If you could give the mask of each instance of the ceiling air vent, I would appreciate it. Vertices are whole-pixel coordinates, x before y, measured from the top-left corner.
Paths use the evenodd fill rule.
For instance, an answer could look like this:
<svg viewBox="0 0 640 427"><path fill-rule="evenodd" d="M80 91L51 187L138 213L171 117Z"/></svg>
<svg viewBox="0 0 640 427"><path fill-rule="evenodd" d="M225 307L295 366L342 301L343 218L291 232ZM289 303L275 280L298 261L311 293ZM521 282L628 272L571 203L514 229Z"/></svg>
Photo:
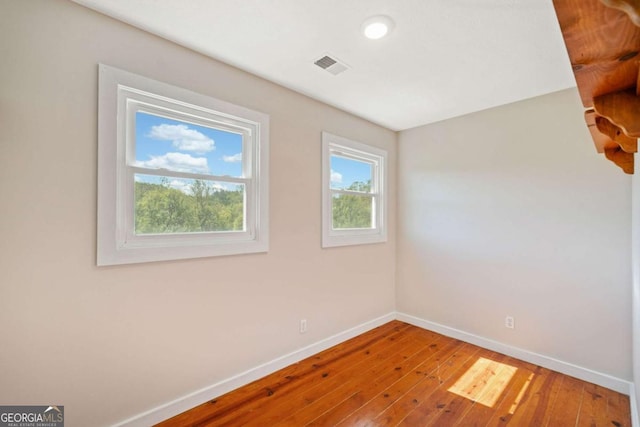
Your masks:
<svg viewBox="0 0 640 427"><path fill-rule="evenodd" d="M329 72L334 75L340 74L348 69L348 66L340 61L334 57L333 57L326 54L315 61L314 64L323 69Z"/></svg>

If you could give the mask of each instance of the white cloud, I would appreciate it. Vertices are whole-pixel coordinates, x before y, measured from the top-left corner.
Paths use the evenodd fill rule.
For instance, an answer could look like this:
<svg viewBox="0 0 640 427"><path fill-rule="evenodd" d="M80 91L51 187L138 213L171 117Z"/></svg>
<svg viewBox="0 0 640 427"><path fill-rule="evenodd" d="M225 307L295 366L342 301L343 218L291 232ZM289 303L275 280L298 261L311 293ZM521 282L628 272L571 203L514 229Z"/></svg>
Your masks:
<svg viewBox="0 0 640 427"><path fill-rule="evenodd" d="M136 162L136 166L157 169L164 169L181 172L200 173L208 173L209 169L208 165L207 158L203 157L193 157L188 154L171 152L161 156L151 156L150 160Z"/></svg>
<svg viewBox="0 0 640 427"><path fill-rule="evenodd" d="M176 125L162 124L160 125L152 126L151 131L148 136L157 140L172 141L173 146L184 151L192 151L198 153L203 153L211 151L215 149L215 141L198 131L190 128L186 125Z"/></svg>
<svg viewBox="0 0 640 427"><path fill-rule="evenodd" d="M242 160L242 153L238 153L231 156L229 156L223 155L223 161L225 162L232 163L241 162Z"/></svg>
<svg viewBox="0 0 640 427"><path fill-rule="evenodd" d="M191 186L193 181L191 180L187 181L178 179L173 179L168 185L169 187L180 191L187 195L193 195ZM225 185L215 182L207 182L207 186L209 187L211 192L224 191L231 191L232 189Z"/></svg>
<svg viewBox="0 0 640 427"><path fill-rule="evenodd" d="M331 170L330 173L330 178L331 182L336 183L342 183L342 178L343 180L342 174L339 173L334 171L335 170Z"/></svg>
<svg viewBox="0 0 640 427"><path fill-rule="evenodd" d="M211 185L211 188L215 191L228 191L231 189L226 186L222 184L218 183L215 183Z"/></svg>
<svg viewBox="0 0 640 427"><path fill-rule="evenodd" d="M172 188L180 191L188 195L192 194L190 185L186 182L182 180L176 180L173 180L168 184L170 188Z"/></svg>

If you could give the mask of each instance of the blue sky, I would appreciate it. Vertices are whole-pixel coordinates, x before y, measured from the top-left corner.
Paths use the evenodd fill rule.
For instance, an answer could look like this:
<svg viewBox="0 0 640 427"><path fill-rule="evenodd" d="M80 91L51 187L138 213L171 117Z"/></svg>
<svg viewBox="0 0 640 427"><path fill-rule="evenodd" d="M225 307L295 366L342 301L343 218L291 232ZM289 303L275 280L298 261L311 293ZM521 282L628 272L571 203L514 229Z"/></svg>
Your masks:
<svg viewBox="0 0 640 427"><path fill-rule="evenodd" d="M346 189L352 184L357 181L366 183L367 181L371 180L372 174L371 164L339 156L331 155L331 187L335 189Z"/></svg>
<svg viewBox="0 0 640 427"><path fill-rule="evenodd" d="M242 177L242 136L238 134L154 115L139 111L136 114L135 142L136 140L135 165L141 167L209 175ZM356 181L365 182L371 179L371 164L338 156L331 156L331 188L340 189L347 188ZM188 193L192 180L177 178L170 178L170 186ZM159 183L161 178L154 176L137 174L135 179L142 182ZM236 190L236 185L217 183L212 183L215 187Z"/></svg>
<svg viewBox="0 0 640 427"><path fill-rule="evenodd" d="M141 112L136 112L136 165L151 168L163 168L176 171L225 176L242 177L242 135L170 119Z"/></svg>
<svg viewBox="0 0 640 427"><path fill-rule="evenodd" d="M135 162L136 166L154 169L165 169L173 171L186 172L210 175L242 177L242 135L158 116L138 111L136 115L136 131L135 137L136 143ZM193 180L174 178L170 178L170 186L188 193L188 189ZM160 183L160 177L136 174L136 180L143 182ZM231 184L211 183L215 187L235 190L236 186Z"/></svg>

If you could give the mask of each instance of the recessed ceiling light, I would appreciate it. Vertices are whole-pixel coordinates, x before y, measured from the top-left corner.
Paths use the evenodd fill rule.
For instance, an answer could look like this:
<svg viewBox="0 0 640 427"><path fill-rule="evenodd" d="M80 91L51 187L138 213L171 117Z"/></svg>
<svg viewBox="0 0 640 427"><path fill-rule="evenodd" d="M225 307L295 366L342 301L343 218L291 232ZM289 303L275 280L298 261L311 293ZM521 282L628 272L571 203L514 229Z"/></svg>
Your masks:
<svg viewBox="0 0 640 427"><path fill-rule="evenodd" d="M376 15L378 16L373 16L365 20L362 25L361 29L366 38L373 39L379 39L385 36L393 29L394 25L393 21L388 16L382 15Z"/></svg>

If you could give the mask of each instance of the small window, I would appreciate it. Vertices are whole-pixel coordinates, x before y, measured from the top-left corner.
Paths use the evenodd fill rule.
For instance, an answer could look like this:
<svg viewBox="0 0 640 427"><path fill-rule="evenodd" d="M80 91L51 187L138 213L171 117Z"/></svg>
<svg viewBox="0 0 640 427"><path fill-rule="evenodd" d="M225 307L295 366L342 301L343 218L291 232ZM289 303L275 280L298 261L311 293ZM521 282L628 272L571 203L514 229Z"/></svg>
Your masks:
<svg viewBox="0 0 640 427"><path fill-rule="evenodd" d="M98 265L106 265L258 252L265 252L268 247L268 119L267 115L100 64L98 223Z"/></svg>
<svg viewBox="0 0 640 427"><path fill-rule="evenodd" d="M323 160L323 247L339 246L383 242L387 240L386 223L386 151L324 132L322 133Z"/></svg>

